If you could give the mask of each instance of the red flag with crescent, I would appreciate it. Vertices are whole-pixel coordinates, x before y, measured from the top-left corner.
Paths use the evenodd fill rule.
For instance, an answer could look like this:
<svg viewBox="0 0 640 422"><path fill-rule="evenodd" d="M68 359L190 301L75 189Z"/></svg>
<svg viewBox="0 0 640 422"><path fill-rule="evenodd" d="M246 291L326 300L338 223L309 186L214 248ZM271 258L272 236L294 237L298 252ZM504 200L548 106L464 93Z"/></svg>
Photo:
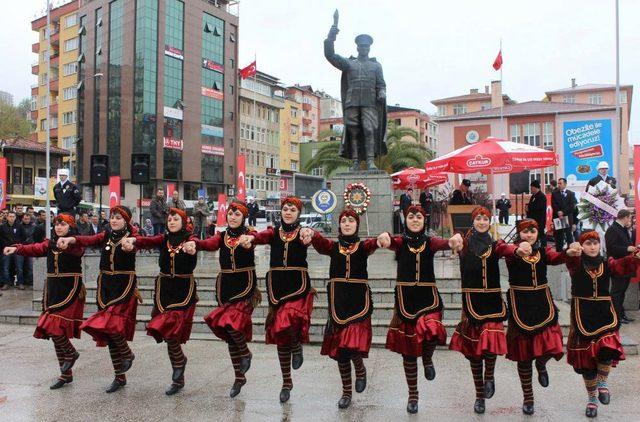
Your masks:
<svg viewBox="0 0 640 422"><path fill-rule="evenodd" d="M110 176L109 181L109 207L111 208L117 205L120 205L121 192L120 191L121 180L120 176Z"/></svg>
<svg viewBox="0 0 640 422"><path fill-rule="evenodd" d="M218 210L216 224L217 227L223 227L227 225L226 219L227 207L227 201L226 194L220 193L218 196Z"/></svg>
<svg viewBox="0 0 640 422"><path fill-rule="evenodd" d="M246 79L255 75L257 70L256 62L254 59L254 61L244 68L240 69L239 72L240 76L242 79Z"/></svg>
<svg viewBox="0 0 640 422"><path fill-rule="evenodd" d="M237 188L236 197L242 201L246 201L246 160L244 155L238 155L237 160L238 173L237 178Z"/></svg>

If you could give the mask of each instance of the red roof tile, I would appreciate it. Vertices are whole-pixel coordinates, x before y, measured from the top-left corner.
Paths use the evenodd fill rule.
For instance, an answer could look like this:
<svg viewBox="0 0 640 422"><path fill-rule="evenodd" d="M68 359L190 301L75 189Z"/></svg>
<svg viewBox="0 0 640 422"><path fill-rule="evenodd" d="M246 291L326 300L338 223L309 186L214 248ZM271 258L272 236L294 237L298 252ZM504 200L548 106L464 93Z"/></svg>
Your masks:
<svg viewBox="0 0 640 422"><path fill-rule="evenodd" d="M21 138L16 138L12 139L4 139L1 141L5 142L4 149L7 150L28 151L32 151L42 153L46 153L46 144L43 142L39 142ZM70 151L58 147L50 146L50 153L54 155L61 155L66 156L70 155Z"/></svg>

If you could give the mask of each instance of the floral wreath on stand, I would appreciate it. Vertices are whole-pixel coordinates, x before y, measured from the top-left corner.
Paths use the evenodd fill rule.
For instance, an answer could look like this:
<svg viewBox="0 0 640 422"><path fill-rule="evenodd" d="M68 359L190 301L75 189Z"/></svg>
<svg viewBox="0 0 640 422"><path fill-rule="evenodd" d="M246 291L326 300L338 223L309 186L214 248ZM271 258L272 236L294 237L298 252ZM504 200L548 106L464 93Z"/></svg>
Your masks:
<svg viewBox="0 0 640 422"><path fill-rule="evenodd" d="M350 207L356 211L360 215L366 212L371 199L371 193L368 187L361 183L349 183L346 187L343 193L343 198L345 203L345 207Z"/></svg>
<svg viewBox="0 0 640 422"><path fill-rule="evenodd" d="M577 206L579 212L578 219L587 221L592 225L594 229L600 229L604 232L616 219L618 210L625 209L624 199L619 195L618 190L601 180L599 183L588 188L587 192L583 193Z"/></svg>

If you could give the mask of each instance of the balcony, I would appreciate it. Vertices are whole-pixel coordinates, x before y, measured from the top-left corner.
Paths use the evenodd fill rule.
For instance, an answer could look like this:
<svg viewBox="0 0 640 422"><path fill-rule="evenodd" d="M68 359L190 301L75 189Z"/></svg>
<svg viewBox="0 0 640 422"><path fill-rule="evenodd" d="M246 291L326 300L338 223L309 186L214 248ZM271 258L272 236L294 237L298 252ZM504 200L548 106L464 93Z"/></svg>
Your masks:
<svg viewBox="0 0 640 422"><path fill-rule="evenodd" d="M313 136L313 132L311 131L304 131L303 130L302 135L306 137L311 137Z"/></svg>
<svg viewBox="0 0 640 422"><path fill-rule="evenodd" d="M51 128L50 131L50 138L57 138L58 136L58 128Z"/></svg>
<svg viewBox="0 0 640 422"><path fill-rule="evenodd" d="M40 43L38 42L36 42L32 44L32 52L38 54L40 50Z"/></svg>
<svg viewBox="0 0 640 422"><path fill-rule="evenodd" d="M37 75L39 74L39 64L37 62L32 64L32 71L31 69L32 74Z"/></svg>
<svg viewBox="0 0 640 422"><path fill-rule="evenodd" d="M54 45L59 45L60 35L60 31L58 30L54 30L51 35L51 44Z"/></svg>
<svg viewBox="0 0 640 422"><path fill-rule="evenodd" d="M303 125L307 126L311 124L312 122L312 120L308 118L304 118L304 116L302 119Z"/></svg>
<svg viewBox="0 0 640 422"><path fill-rule="evenodd" d="M32 120L37 121L38 115L38 110L33 110L30 112L30 116Z"/></svg>
<svg viewBox="0 0 640 422"><path fill-rule="evenodd" d="M58 102L51 104L49 108L50 110L50 114L51 116L59 114L58 113Z"/></svg>
<svg viewBox="0 0 640 422"><path fill-rule="evenodd" d="M302 103L302 109L305 111L311 111L312 107L312 105L308 103Z"/></svg>
<svg viewBox="0 0 640 422"><path fill-rule="evenodd" d="M57 79L52 79L49 81L50 87L50 91L54 92L58 92L59 90L59 79L55 78Z"/></svg>
<svg viewBox="0 0 640 422"><path fill-rule="evenodd" d="M57 54L50 56L50 66L58 66L59 60L59 55Z"/></svg>
<svg viewBox="0 0 640 422"><path fill-rule="evenodd" d="M35 84L31 86L31 95L33 96L37 96L38 94L38 84Z"/></svg>

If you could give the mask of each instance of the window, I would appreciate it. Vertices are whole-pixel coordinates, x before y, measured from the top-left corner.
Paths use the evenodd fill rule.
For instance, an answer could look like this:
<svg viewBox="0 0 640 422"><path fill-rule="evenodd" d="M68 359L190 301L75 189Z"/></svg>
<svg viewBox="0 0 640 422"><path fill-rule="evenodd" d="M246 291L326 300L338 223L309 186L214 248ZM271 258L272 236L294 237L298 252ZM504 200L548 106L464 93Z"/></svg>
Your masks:
<svg viewBox="0 0 640 422"><path fill-rule="evenodd" d="M40 122L40 130L43 131L47 129L47 123L46 119L41 119Z"/></svg>
<svg viewBox="0 0 640 422"><path fill-rule="evenodd" d="M64 46L64 51L67 52L74 50L76 50L78 47L78 38L76 37L65 41Z"/></svg>
<svg viewBox="0 0 640 422"><path fill-rule="evenodd" d="M564 95L563 98L563 102L566 103L576 103L576 100L575 95L571 94L569 95Z"/></svg>
<svg viewBox="0 0 640 422"><path fill-rule="evenodd" d="M593 104L598 105L602 104L602 95L600 94L590 94L588 100L589 104Z"/></svg>
<svg viewBox="0 0 640 422"><path fill-rule="evenodd" d="M492 108L491 103L492 102L486 102L481 104L481 110L487 110Z"/></svg>
<svg viewBox="0 0 640 422"><path fill-rule="evenodd" d="M553 150L554 145L553 134L553 122L544 122L543 125L543 148Z"/></svg>
<svg viewBox="0 0 640 422"><path fill-rule="evenodd" d="M317 168L312 169L311 174L315 176L323 176L324 174L323 168L319 167Z"/></svg>
<svg viewBox="0 0 640 422"><path fill-rule="evenodd" d="M69 136L67 137L63 137L62 140L62 148L69 150L71 150L75 149L76 140L76 136Z"/></svg>
<svg viewBox="0 0 640 422"><path fill-rule="evenodd" d="M37 110L37 97L33 96L31 99L31 105L30 110L33 111Z"/></svg>
<svg viewBox="0 0 640 422"><path fill-rule="evenodd" d="M65 23L65 28L67 28L77 25L77 14L71 14L73 15L66 16L64 21Z"/></svg>
<svg viewBox="0 0 640 422"><path fill-rule="evenodd" d="M535 170L531 170L530 173L530 182L534 182L532 181L537 180L542 184L543 182L541 179L541 170L539 169ZM544 190L544 188L542 185L542 189Z"/></svg>
<svg viewBox="0 0 640 422"><path fill-rule="evenodd" d="M66 76L70 75L75 74L78 72L78 65L77 60L73 62L64 64L63 67L63 75Z"/></svg>
<svg viewBox="0 0 640 422"><path fill-rule="evenodd" d="M437 111L438 116L445 116L446 114L446 106L444 105L439 105L438 108L438 113Z"/></svg>
<svg viewBox="0 0 640 422"><path fill-rule="evenodd" d="M72 112L67 112L63 113L63 125L73 124L76 123L76 111L70 111Z"/></svg>
<svg viewBox="0 0 640 422"><path fill-rule="evenodd" d="M521 143L521 139L520 126L516 124L517 125L510 125L510 140L513 142Z"/></svg>
<svg viewBox="0 0 640 422"><path fill-rule="evenodd" d="M14 165L12 173L12 184L16 185L22 184L22 168L20 167L15 167Z"/></svg>
<svg viewBox="0 0 640 422"><path fill-rule="evenodd" d="M296 125L291 125L290 134L293 135L297 135L298 131L298 126Z"/></svg>
<svg viewBox="0 0 640 422"><path fill-rule="evenodd" d="M46 73L44 73L40 75L40 85L46 85L48 81L48 74Z"/></svg>
<svg viewBox="0 0 640 422"><path fill-rule="evenodd" d="M298 171L298 165L297 161L293 161L292 159L290 167L291 167L292 172L293 171Z"/></svg>
<svg viewBox="0 0 640 422"><path fill-rule="evenodd" d="M44 108L48 106L48 98L50 98L46 95L40 97L40 108Z"/></svg>
<svg viewBox="0 0 640 422"><path fill-rule="evenodd" d="M544 170L544 184L545 186L549 186L551 181L555 179L554 170L554 168L548 168ZM544 187L543 185L543 189L544 191Z"/></svg>
<svg viewBox="0 0 640 422"><path fill-rule="evenodd" d="M453 113L454 115L458 115L467 113L467 108L466 104L455 104L453 108Z"/></svg>
<svg viewBox="0 0 640 422"><path fill-rule="evenodd" d="M64 88L63 91L63 98L64 100L68 100L75 99L77 96L77 87L73 86L75 87Z"/></svg>
<svg viewBox="0 0 640 422"><path fill-rule="evenodd" d="M33 169L31 168L24 168L23 171L23 184L26 185L32 185L33 183Z"/></svg>
<svg viewBox="0 0 640 422"><path fill-rule="evenodd" d="M37 171L37 177L47 177L47 170L42 168L39 168Z"/></svg>
<svg viewBox="0 0 640 422"><path fill-rule="evenodd" d="M621 91L620 94L620 103L622 104L626 104L628 100L627 99L627 92L625 91Z"/></svg>
<svg viewBox="0 0 640 422"><path fill-rule="evenodd" d="M298 145L294 143L293 142L290 146L290 152L294 153L298 153Z"/></svg>
<svg viewBox="0 0 640 422"><path fill-rule="evenodd" d="M292 118L296 118L298 113L298 109L294 107L291 107L291 116Z"/></svg>
<svg viewBox="0 0 640 422"><path fill-rule="evenodd" d="M540 146L540 127L539 123L528 123L523 125L523 143L534 146Z"/></svg>

